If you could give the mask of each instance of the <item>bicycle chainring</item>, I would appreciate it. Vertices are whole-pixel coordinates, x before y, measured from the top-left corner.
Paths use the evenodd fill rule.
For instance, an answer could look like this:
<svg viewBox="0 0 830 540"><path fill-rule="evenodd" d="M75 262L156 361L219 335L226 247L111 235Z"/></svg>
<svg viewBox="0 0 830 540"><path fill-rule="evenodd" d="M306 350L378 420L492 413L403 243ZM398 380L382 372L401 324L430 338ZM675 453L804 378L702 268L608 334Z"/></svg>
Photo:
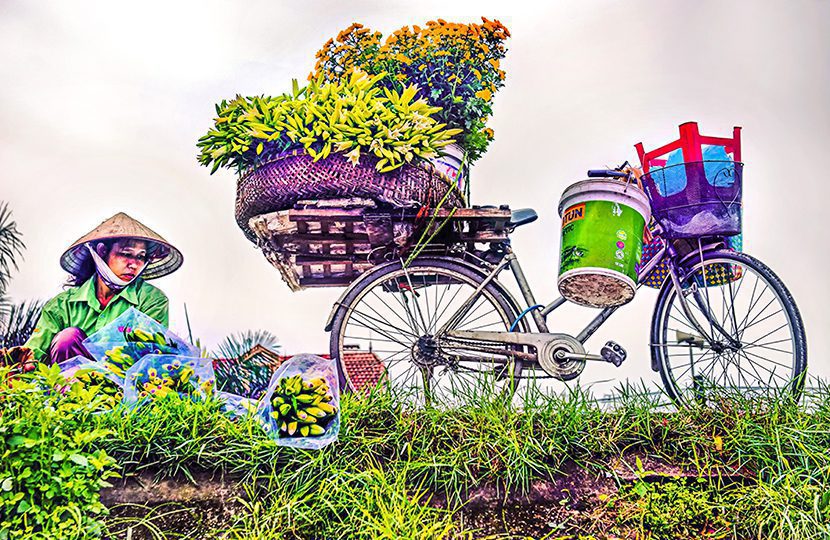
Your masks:
<svg viewBox="0 0 830 540"><path fill-rule="evenodd" d="M556 358L556 354L561 351L574 354L584 354L585 350L582 344L574 337L564 334L557 334L556 337L550 339L541 347L537 348L537 355L539 364L548 375L563 381L569 381L575 379L581 374L585 367L586 360L560 360Z"/></svg>

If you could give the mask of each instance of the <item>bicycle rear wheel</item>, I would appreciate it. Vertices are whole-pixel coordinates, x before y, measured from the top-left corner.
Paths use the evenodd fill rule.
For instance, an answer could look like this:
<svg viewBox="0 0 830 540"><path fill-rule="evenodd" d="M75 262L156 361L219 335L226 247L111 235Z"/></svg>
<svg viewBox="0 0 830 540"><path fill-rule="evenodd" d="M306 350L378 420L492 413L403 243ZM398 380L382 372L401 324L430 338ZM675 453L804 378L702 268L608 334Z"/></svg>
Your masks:
<svg viewBox="0 0 830 540"><path fill-rule="evenodd" d="M651 336L652 364L657 367L669 396L679 405L709 402L713 397L739 393L746 397L780 397L787 395L797 400L803 389L806 367L806 341L803 323L795 302L782 281L763 263L746 254L724 250L704 254L704 260L693 265L680 284L693 318L712 339L704 338L683 310L671 280L665 281L659 294L652 321Z"/></svg>
<svg viewBox="0 0 830 540"><path fill-rule="evenodd" d="M483 281L483 276L463 264L443 259L416 260L405 269L400 263L386 265L364 275L342 302L333 322L330 341L331 354L338 359L341 370L341 383L351 391L365 393L378 384L387 384L398 395L413 397L414 401L453 400L472 393L513 391L522 369L521 362L497 353L510 348L504 345L492 345L491 353L470 351L443 337L448 330L508 331L517 314L508 296L495 281L483 288L473 303L459 317L459 310ZM349 353L356 350L370 351L381 364L372 376L367 376L366 367L349 361Z"/></svg>

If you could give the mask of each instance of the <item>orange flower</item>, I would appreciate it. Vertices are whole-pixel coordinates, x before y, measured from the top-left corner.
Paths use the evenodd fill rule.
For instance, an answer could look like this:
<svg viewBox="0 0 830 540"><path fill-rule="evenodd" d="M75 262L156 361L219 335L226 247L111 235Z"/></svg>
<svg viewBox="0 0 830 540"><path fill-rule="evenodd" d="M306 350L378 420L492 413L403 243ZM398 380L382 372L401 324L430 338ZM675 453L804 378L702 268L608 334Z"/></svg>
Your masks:
<svg viewBox="0 0 830 540"><path fill-rule="evenodd" d="M475 96L486 101L490 100L492 96L492 93L488 90L486 88L475 93Z"/></svg>

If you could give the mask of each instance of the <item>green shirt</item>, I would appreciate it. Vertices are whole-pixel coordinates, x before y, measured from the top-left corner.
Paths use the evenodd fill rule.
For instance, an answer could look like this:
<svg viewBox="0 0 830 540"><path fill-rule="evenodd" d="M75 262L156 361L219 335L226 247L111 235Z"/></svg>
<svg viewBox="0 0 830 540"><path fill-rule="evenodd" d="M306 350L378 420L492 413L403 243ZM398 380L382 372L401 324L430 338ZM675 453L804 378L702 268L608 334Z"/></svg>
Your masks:
<svg viewBox="0 0 830 540"><path fill-rule="evenodd" d="M169 323L168 316L168 299L162 291L139 278L117 293L102 310L95 293L95 274L81 286L71 288L57 295L46 303L32 335L25 345L33 351L35 359L39 360L48 355L50 345L55 335L62 330L69 327L78 327L88 336L110 323L132 306L167 327Z"/></svg>

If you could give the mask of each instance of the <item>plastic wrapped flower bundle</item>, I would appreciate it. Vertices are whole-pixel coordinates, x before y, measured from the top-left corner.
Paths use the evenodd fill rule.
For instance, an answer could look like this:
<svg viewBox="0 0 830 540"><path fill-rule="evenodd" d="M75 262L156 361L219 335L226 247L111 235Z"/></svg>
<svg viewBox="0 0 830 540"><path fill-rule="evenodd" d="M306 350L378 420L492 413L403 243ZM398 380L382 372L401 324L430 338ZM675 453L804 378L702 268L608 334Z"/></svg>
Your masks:
<svg viewBox="0 0 830 540"><path fill-rule="evenodd" d="M189 357L199 355L199 351L168 330L159 323L134 308L131 308L111 323L86 339L83 344L92 355L114 373L123 379L128 369L138 360L147 354L175 354Z"/></svg>
<svg viewBox="0 0 830 540"><path fill-rule="evenodd" d="M286 377L279 379L276 392L271 399L272 410L271 415L277 422L281 437L303 436L304 437L325 435L326 427L335 416L337 410L331 403L333 396L324 378L320 377L309 380L303 379L302 375L298 374L291 377Z"/></svg>
<svg viewBox="0 0 830 540"><path fill-rule="evenodd" d="M211 359L206 358L150 354L142 358L126 371L124 401L129 406L148 399L154 400L176 395L182 398L204 397L212 393L215 385L215 377Z"/></svg>
<svg viewBox="0 0 830 540"><path fill-rule="evenodd" d="M258 418L258 400L228 392L216 391L214 396L222 402L223 411L232 419L243 418L247 416L252 416Z"/></svg>
<svg viewBox="0 0 830 540"><path fill-rule="evenodd" d="M262 411L265 417L266 427L280 445L311 449L319 449L335 441L338 437L340 422L338 377L334 361L313 355L304 354L296 356L281 366L274 374L263 401Z"/></svg>

